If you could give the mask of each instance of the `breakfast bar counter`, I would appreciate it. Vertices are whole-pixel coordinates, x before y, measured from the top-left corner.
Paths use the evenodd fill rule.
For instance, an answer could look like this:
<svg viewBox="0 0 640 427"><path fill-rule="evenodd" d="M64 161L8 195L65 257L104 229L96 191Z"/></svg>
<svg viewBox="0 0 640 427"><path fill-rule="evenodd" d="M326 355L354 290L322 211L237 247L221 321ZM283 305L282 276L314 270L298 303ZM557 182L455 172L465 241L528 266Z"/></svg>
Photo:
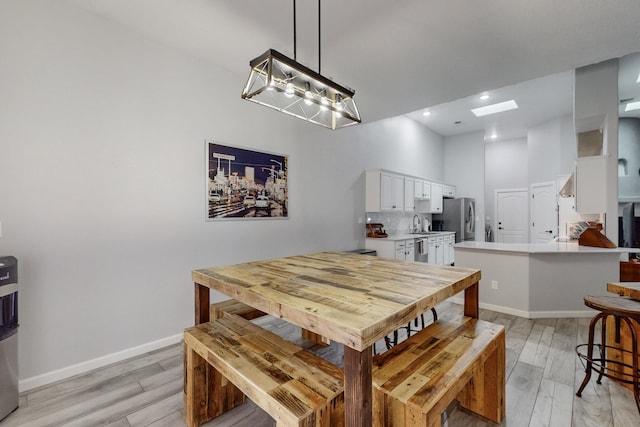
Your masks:
<svg viewBox="0 0 640 427"><path fill-rule="evenodd" d="M345 426L370 426L372 422L372 344L453 295L464 291L464 315L478 318L478 285L481 271L471 268L447 267L335 252L326 252L197 270L191 273L195 284L195 324L209 321L209 290L213 289L250 306L344 345Z"/></svg>
<svg viewBox="0 0 640 427"><path fill-rule="evenodd" d="M466 267L482 269L483 279L480 284L481 306L488 309L529 318L560 317L592 317L592 312L583 305L583 296L590 294L602 294L602 284L619 280L620 254L639 251L633 248L605 248L582 246L575 242L520 243L468 242L462 242L454 245L456 265Z"/></svg>

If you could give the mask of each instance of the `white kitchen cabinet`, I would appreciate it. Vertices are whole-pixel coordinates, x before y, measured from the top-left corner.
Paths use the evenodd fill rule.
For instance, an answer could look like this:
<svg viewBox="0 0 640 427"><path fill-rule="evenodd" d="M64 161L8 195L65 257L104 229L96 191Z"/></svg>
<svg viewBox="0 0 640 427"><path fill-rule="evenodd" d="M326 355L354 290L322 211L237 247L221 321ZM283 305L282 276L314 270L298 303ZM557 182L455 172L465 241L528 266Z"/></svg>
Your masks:
<svg viewBox="0 0 640 427"><path fill-rule="evenodd" d="M437 237L433 236L428 238L427 239L428 250L427 259L427 263L432 264L437 264Z"/></svg>
<svg viewBox="0 0 640 427"><path fill-rule="evenodd" d="M455 234L443 234L445 235L431 236L427 238L428 251L427 258L427 263L441 265L450 265L454 262L453 245L455 242Z"/></svg>
<svg viewBox="0 0 640 427"><path fill-rule="evenodd" d="M415 190L415 178L404 177L404 212L413 212L416 210L416 206L414 194Z"/></svg>
<svg viewBox="0 0 640 427"><path fill-rule="evenodd" d="M443 188L442 184L438 183L427 183L427 185L430 185L430 198L424 202L422 202L418 205L420 213L442 213L443 207L443 198L442 194Z"/></svg>
<svg viewBox="0 0 640 427"><path fill-rule="evenodd" d="M444 184L443 185L443 197L446 198L455 198L456 196L456 187L452 185Z"/></svg>
<svg viewBox="0 0 640 427"><path fill-rule="evenodd" d="M380 170L371 170L366 172L365 185L365 206L366 212L396 211L401 212L404 208L404 176Z"/></svg>
<svg viewBox="0 0 640 427"><path fill-rule="evenodd" d="M444 257L443 264L446 265L451 265L455 263L454 254L454 249L453 245L455 244L455 234L448 234L444 236L444 250L443 259Z"/></svg>
<svg viewBox="0 0 640 427"><path fill-rule="evenodd" d="M445 264L444 263L444 257L445 249L444 240L444 236L437 236L436 241L436 264L441 265Z"/></svg>
<svg viewBox="0 0 640 427"><path fill-rule="evenodd" d="M365 239L365 249L376 250L378 256L384 258L407 260L413 261L415 254L415 244L414 239L400 240L392 240L380 238L381 239Z"/></svg>
<svg viewBox="0 0 640 427"><path fill-rule="evenodd" d="M416 199L422 200L430 198L431 187L429 182L421 179L415 179L414 194Z"/></svg>
<svg viewBox="0 0 640 427"><path fill-rule="evenodd" d="M402 260L413 261L415 254L415 244L413 239L409 239L411 240L396 241L395 246L395 259Z"/></svg>
<svg viewBox="0 0 640 427"><path fill-rule="evenodd" d="M592 156L590 157L578 157L576 164L575 185L576 195L575 199L576 207L576 212L586 214L606 213L606 157L602 156Z"/></svg>

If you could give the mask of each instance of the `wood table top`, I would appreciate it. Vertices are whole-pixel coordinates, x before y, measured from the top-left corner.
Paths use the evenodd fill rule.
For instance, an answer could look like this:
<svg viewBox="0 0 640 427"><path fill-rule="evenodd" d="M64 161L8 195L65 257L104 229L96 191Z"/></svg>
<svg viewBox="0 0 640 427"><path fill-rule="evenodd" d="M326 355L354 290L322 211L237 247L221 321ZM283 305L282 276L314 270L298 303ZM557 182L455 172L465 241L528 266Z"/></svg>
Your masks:
<svg viewBox="0 0 640 427"><path fill-rule="evenodd" d="M263 311L357 350L362 351L388 333L407 323L425 311L480 281L480 270L474 269L433 265L338 252L319 253L196 270L192 274L193 281L197 284L211 288Z"/></svg>
<svg viewBox="0 0 640 427"><path fill-rule="evenodd" d="M629 297L636 300L640 300L640 282L625 282L619 283L615 282L607 283L607 290L610 292L615 293L619 295Z"/></svg>

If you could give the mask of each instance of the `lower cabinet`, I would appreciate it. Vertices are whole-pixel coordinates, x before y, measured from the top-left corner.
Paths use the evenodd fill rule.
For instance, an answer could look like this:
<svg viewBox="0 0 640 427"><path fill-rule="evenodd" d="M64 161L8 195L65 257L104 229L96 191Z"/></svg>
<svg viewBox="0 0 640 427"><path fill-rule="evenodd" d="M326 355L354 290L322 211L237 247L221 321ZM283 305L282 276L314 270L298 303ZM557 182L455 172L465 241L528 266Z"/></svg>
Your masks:
<svg viewBox="0 0 640 427"><path fill-rule="evenodd" d="M413 239L409 240L395 242L395 259L413 261L415 254L415 244Z"/></svg>
<svg viewBox="0 0 640 427"><path fill-rule="evenodd" d="M428 237L428 251L427 262L431 264L444 265L450 265L454 263L454 255L453 245L455 242L455 234L445 234L447 235L435 236Z"/></svg>
<svg viewBox="0 0 640 427"><path fill-rule="evenodd" d="M453 245L455 244L455 234L451 234L444 237L444 265L451 265L455 263L454 254L454 249Z"/></svg>
<svg viewBox="0 0 640 427"><path fill-rule="evenodd" d="M400 240L376 239L365 239L365 248L368 249L376 250L378 256L380 257L414 261L415 247L414 239Z"/></svg>
<svg viewBox="0 0 640 427"><path fill-rule="evenodd" d="M376 250L379 257L411 261L415 260L415 239L400 240L378 239L366 239L365 244L366 249ZM446 234L429 236L425 238L428 248L427 259L427 263L441 265L450 265L454 263L454 252L455 234L450 234Z"/></svg>

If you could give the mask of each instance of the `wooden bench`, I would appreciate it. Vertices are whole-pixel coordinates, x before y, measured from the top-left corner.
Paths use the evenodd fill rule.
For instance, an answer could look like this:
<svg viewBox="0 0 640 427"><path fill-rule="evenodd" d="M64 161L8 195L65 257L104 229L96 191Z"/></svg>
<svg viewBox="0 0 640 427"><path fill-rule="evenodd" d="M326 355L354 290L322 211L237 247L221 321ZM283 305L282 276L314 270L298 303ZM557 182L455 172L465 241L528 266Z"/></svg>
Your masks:
<svg viewBox="0 0 640 427"><path fill-rule="evenodd" d="M268 314L248 305L234 299L231 299L220 302L214 303L210 305L210 319L213 320L223 317L228 314L234 314L248 320L252 320L266 315ZM324 346L330 345L330 340L327 338L302 328L301 335L302 337Z"/></svg>
<svg viewBox="0 0 640 427"><path fill-rule="evenodd" d="M496 423L501 423L505 413L505 334L503 326L468 317L464 317L451 321L437 321L386 352L373 357L373 412L374 426L387 427L410 426L441 426L441 414L453 400L458 400L460 405Z"/></svg>
<svg viewBox="0 0 640 427"><path fill-rule="evenodd" d="M195 427L242 403L246 395L258 406L274 418L278 427L291 426L344 426L344 400L343 371L331 363L236 315L226 314L222 318L187 329L184 333L185 367L184 406L184 416L187 426Z"/></svg>
<svg viewBox="0 0 640 427"><path fill-rule="evenodd" d="M231 299L215 303L210 305L210 319L215 320L224 317L229 314L237 315L247 320L252 320L266 315L267 313L261 311L234 299Z"/></svg>

